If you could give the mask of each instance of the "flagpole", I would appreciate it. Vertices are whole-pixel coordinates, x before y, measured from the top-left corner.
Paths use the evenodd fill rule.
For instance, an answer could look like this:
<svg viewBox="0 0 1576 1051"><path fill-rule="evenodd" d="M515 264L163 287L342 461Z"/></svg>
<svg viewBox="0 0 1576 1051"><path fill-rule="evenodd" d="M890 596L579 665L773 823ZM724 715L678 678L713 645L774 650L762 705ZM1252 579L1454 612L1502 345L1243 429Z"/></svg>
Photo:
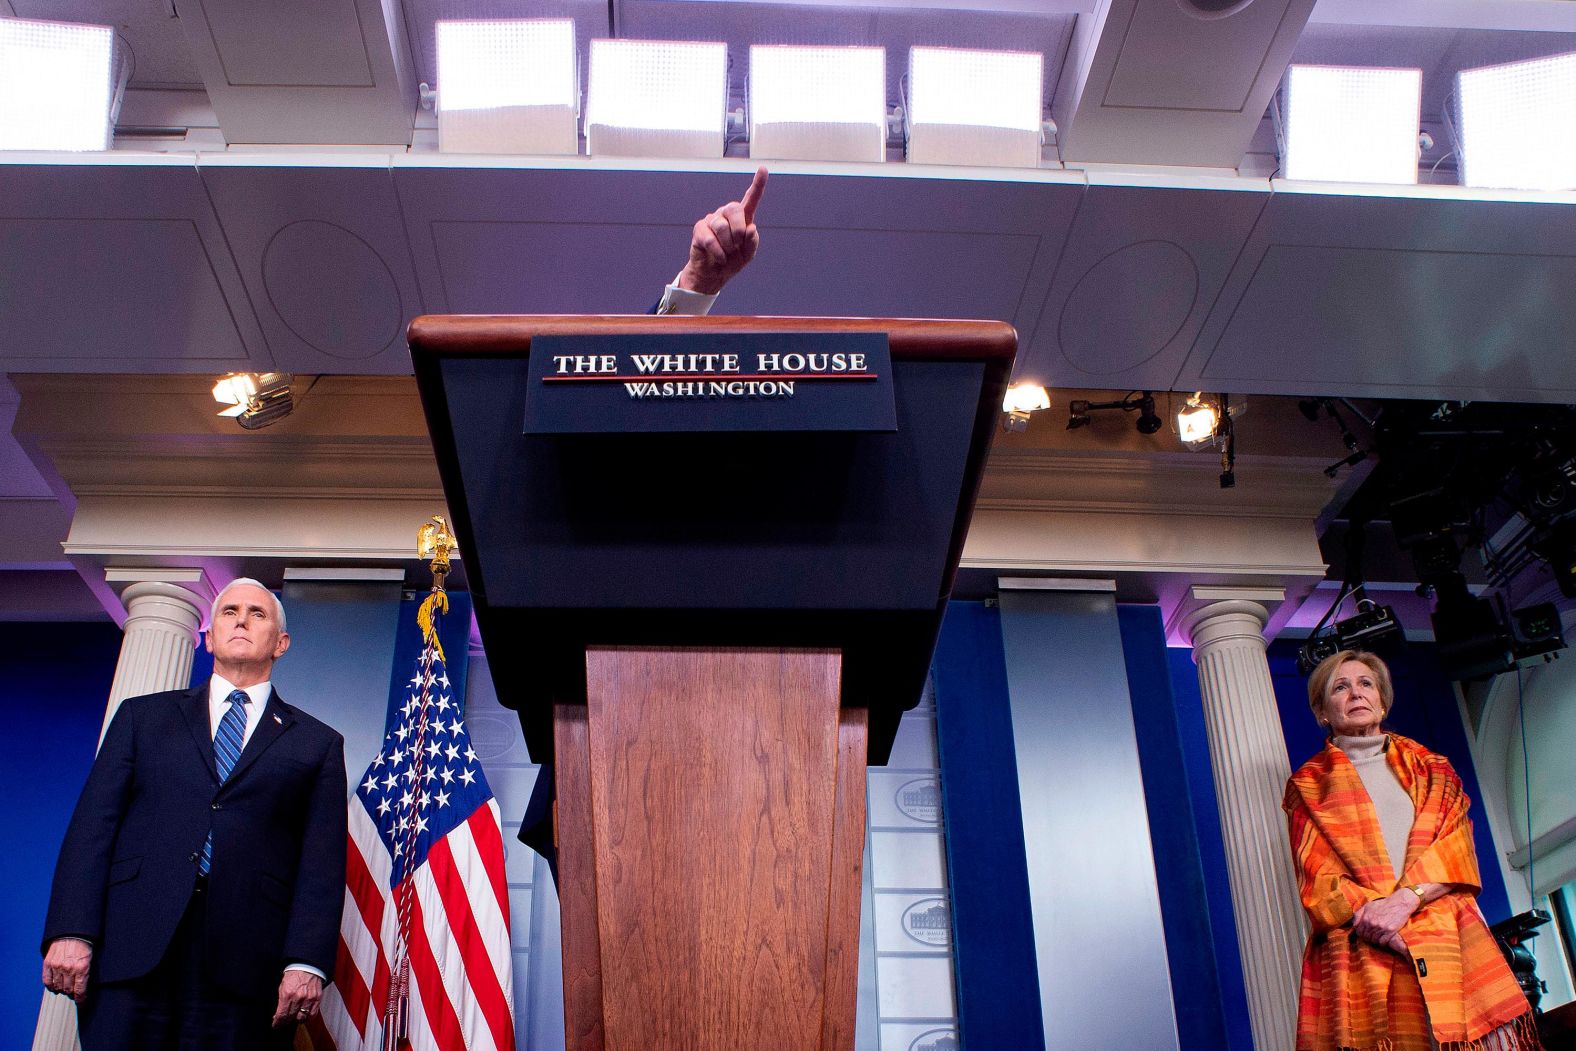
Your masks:
<svg viewBox="0 0 1576 1051"><path fill-rule="evenodd" d="M418 823L422 801L422 776L425 763L425 743L434 660L445 660L439 638L439 619L449 608L445 582L450 570L450 555L458 549L444 516L434 516L418 530L418 556L431 559L429 566L433 580L429 594L418 609L417 619L424 636L418 716L411 746L412 753L410 801L403 816L406 821L405 859L415 858L420 834ZM394 971L383 1021L384 1051L396 1051L409 1045L409 951L412 903L415 892L410 871L399 881L398 926Z"/></svg>

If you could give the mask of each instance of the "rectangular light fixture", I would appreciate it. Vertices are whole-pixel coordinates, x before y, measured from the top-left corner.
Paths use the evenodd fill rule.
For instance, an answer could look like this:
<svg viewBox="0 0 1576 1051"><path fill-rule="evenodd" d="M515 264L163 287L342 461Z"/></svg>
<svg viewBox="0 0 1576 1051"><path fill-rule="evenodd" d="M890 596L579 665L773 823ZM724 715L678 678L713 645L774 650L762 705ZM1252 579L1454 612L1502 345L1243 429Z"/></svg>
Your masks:
<svg viewBox="0 0 1576 1051"><path fill-rule="evenodd" d="M103 151L111 147L118 77L112 27L0 18L0 150Z"/></svg>
<svg viewBox="0 0 1576 1051"><path fill-rule="evenodd" d="M578 87L574 22L569 19L440 21L436 23L439 149L444 152L530 154L578 154Z"/></svg>
<svg viewBox="0 0 1576 1051"><path fill-rule="evenodd" d="M1461 154L1461 183L1467 186L1543 190L1576 189L1576 53L1555 56L1458 72L1457 109Z"/></svg>
<svg viewBox="0 0 1576 1051"><path fill-rule="evenodd" d="M659 157L720 157L724 155L727 76L727 45L723 43L603 39L591 41L586 126L588 152L593 155Z"/></svg>
<svg viewBox="0 0 1576 1051"><path fill-rule="evenodd" d="M886 75L884 47L751 46L750 51L749 94L749 133L751 158L879 162L886 160Z"/></svg>
<svg viewBox="0 0 1576 1051"><path fill-rule="evenodd" d="M1021 167L1036 167L1040 164L1043 111L1043 55L1033 52L988 51L930 47L910 48L907 109L907 159L910 163Z"/></svg>
<svg viewBox="0 0 1576 1051"><path fill-rule="evenodd" d="M1422 75L1419 69L1373 68L1292 65L1287 75L1284 174L1287 179L1390 184L1416 184L1418 176L1418 149Z"/></svg>

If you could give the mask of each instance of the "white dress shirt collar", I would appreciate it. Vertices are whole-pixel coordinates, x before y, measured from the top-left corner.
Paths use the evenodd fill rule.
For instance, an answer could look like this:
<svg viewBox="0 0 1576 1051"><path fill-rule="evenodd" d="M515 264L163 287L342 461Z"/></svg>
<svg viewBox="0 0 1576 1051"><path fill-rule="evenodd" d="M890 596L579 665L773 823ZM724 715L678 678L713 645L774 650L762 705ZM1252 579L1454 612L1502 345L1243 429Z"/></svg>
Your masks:
<svg viewBox="0 0 1576 1051"><path fill-rule="evenodd" d="M243 735L243 749L250 739L261 720L263 712L272 695L271 681L265 681L243 689L250 699L246 707L246 723ZM210 736L216 738L220 721L224 716L229 707L228 697L238 687L218 674L213 674L210 679L209 694Z"/></svg>

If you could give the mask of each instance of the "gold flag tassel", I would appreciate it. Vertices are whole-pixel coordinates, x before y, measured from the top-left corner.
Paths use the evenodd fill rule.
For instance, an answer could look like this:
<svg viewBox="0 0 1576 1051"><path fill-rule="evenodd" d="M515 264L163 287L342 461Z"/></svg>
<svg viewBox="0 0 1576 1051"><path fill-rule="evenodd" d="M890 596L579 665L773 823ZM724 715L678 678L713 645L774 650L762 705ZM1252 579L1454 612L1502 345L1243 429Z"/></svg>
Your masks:
<svg viewBox="0 0 1576 1051"><path fill-rule="evenodd" d="M458 548L443 516L434 517L418 529L418 555L429 559L433 580L431 591L418 608L417 619L424 641L421 663L421 688L413 751L417 788L411 803L412 810L420 810L419 786L433 663L446 660L439 638L438 618L450 609L444 581L450 570L450 557ZM409 940L412 897L411 872L401 882L398 906L398 928L388 1001L383 1018L383 1051L396 1051L409 1046ZM418 832L413 819L408 825L406 858L414 858Z"/></svg>

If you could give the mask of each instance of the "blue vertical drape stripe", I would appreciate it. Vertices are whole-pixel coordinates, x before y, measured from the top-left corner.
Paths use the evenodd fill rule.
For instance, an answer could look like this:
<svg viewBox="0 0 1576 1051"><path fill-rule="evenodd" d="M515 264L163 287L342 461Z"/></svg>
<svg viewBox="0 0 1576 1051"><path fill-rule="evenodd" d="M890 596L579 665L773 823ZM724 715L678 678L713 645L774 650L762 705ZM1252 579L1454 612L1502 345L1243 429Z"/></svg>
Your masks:
<svg viewBox="0 0 1576 1051"><path fill-rule="evenodd" d="M1208 739L1196 666L1190 649L1172 648L1165 650L1178 733L1178 741L1187 778L1188 797L1197 834L1197 845L1227 1040L1229 1051L1254 1051L1242 965Z"/></svg>
<svg viewBox="0 0 1576 1051"><path fill-rule="evenodd" d="M1117 611L1131 701L1167 948L1181 1051L1252 1051L1251 1034L1246 1025L1231 1026L1222 982L1209 888L1200 845L1200 830L1193 801L1196 794L1183 746L1182 715L1173 692L1162 615L1158 607L1122 605ZM1224 901L1233 958L1237 954L1228 893ZM1212 779L1206 766L1203 789L1213 795ZM1240 978L1236 995L1242 996Z"/></svg>
<svg viewBox="0 0 1576 1051"><path fill-rule="evenodd" d="M1044 1041L1016 766L999 611L981 602L949 602L933 663L939 753L954 934L958 1018L962 1045L969 1048L1043 1051Z"/></svg>

